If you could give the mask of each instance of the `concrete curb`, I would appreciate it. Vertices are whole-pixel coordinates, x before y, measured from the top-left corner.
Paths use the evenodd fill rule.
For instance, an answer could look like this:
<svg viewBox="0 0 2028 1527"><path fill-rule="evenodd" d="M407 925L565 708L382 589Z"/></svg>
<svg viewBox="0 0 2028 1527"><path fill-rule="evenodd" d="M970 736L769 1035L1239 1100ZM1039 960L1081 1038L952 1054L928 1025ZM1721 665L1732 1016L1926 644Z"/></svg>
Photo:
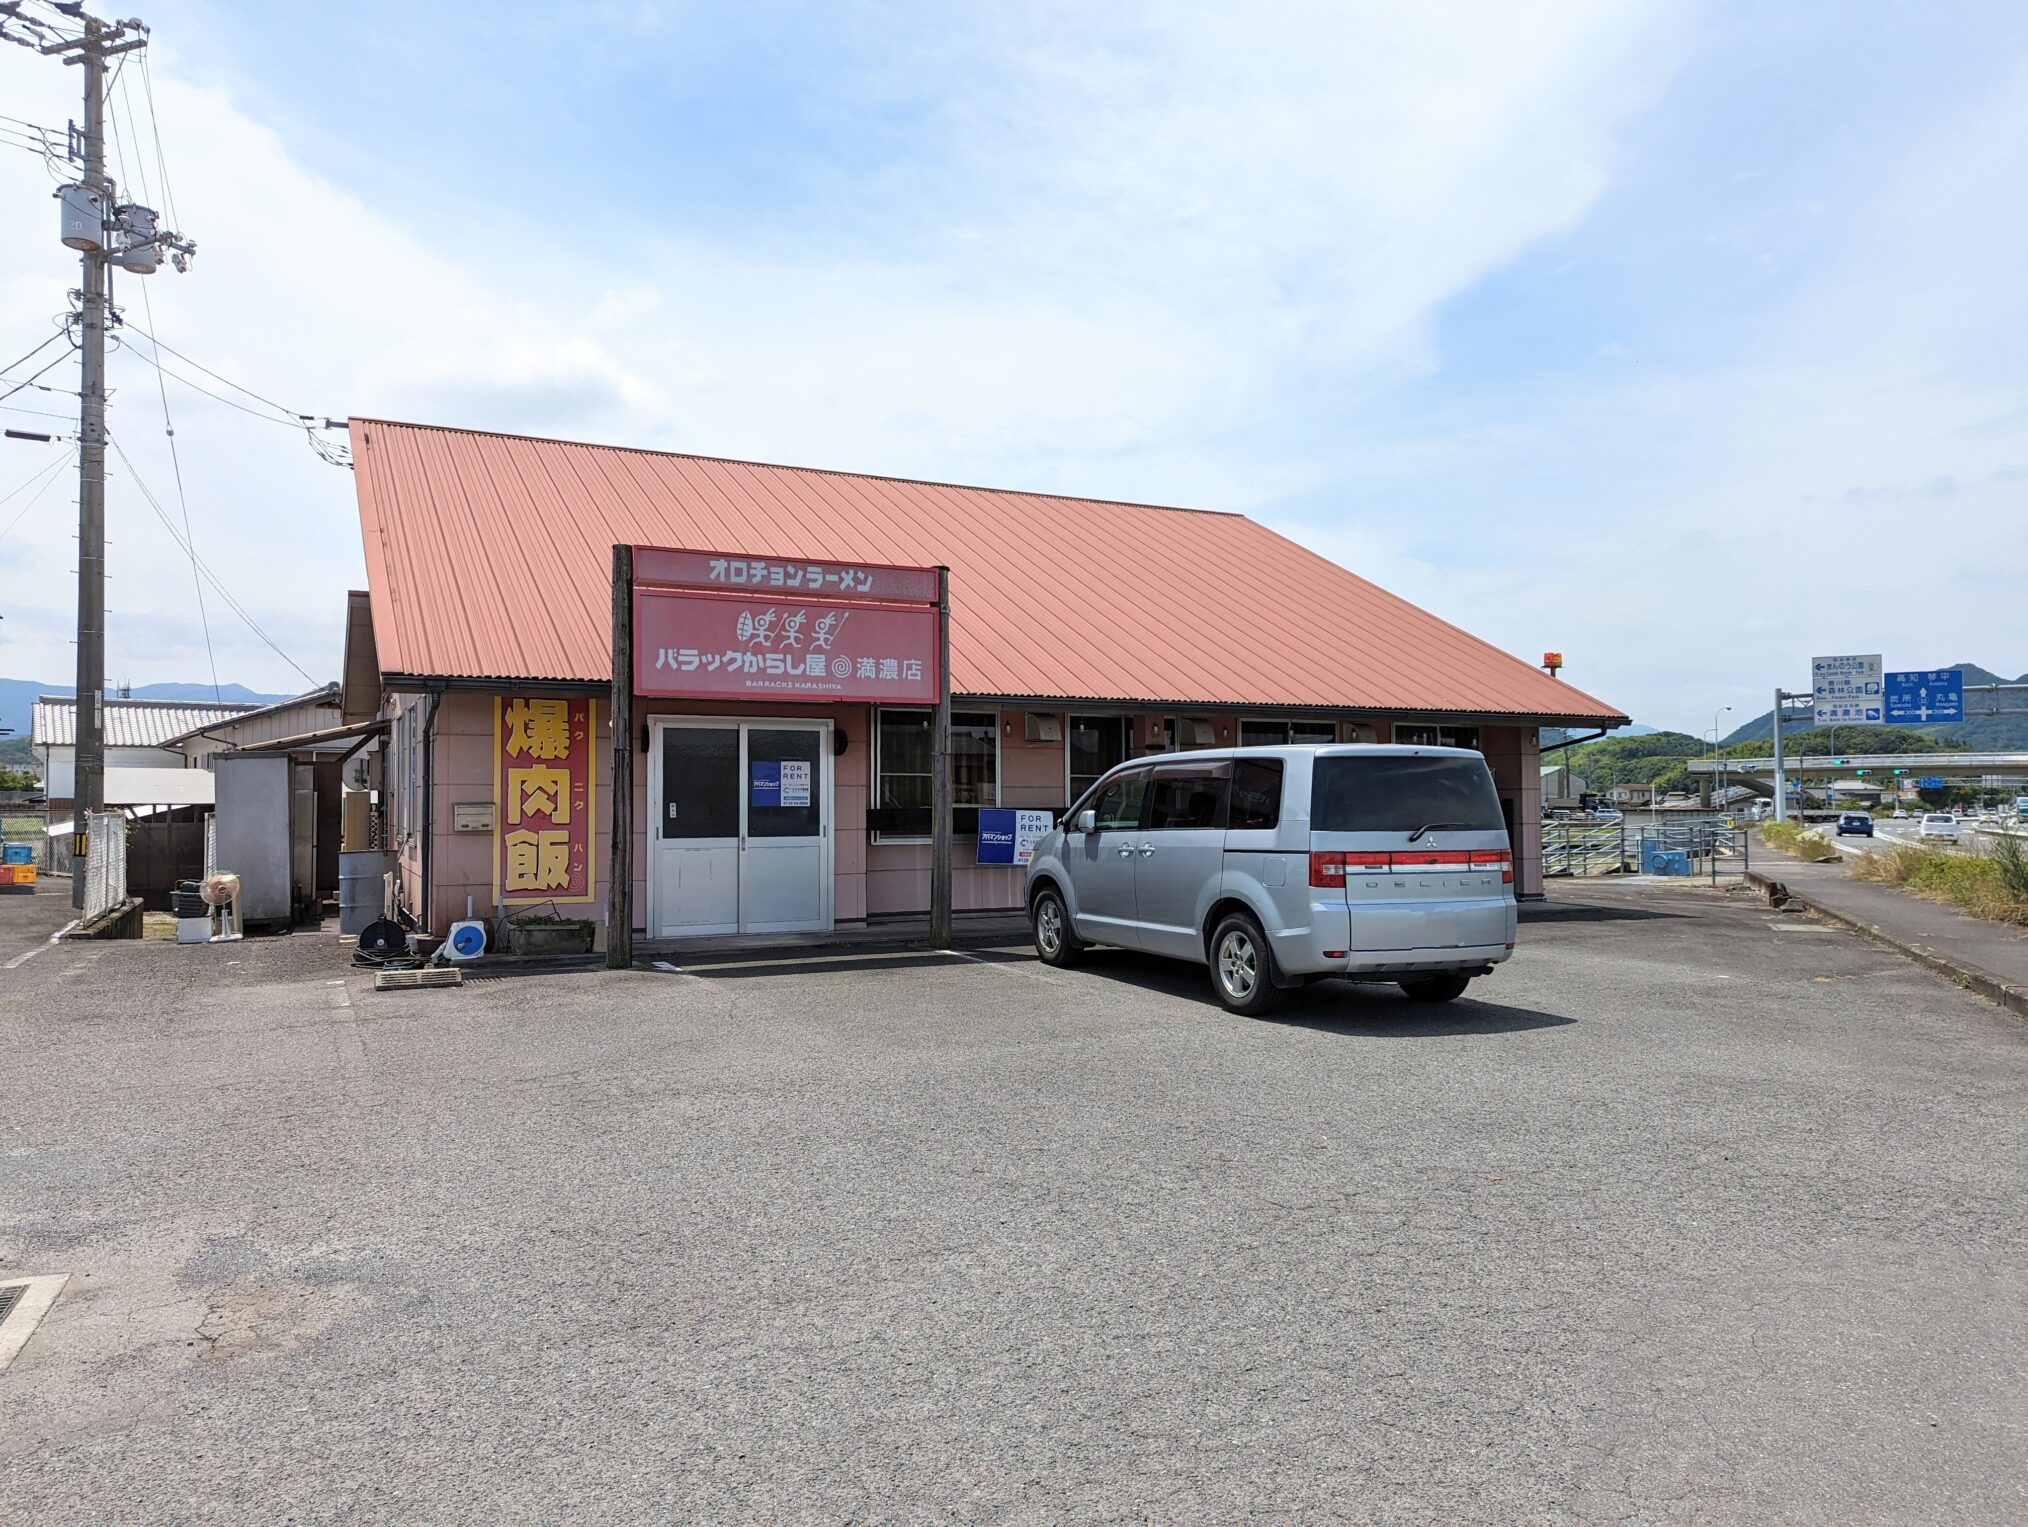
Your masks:
<svg viewBox="0 0 2028 1527"><path fill-rule="evenodd" d="M2016 1014L2028 1018L2028 988L2015 986L1976 966L1914 944L1856 916L1833 909L1761 871L1749 871L1745 881L1765 892L1772 884L1781 884L1790 902L1814 912L1828 920L1869 937L1909 959Z"/></svg>

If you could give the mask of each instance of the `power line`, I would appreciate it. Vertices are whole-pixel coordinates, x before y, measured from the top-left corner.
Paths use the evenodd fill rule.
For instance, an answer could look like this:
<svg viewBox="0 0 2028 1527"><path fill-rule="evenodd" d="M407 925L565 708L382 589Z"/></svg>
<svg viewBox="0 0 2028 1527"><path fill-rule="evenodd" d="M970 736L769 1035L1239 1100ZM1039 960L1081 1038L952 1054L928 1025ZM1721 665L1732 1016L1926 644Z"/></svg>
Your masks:
<svg viewBox="0 0 2028 1527"><path fill-rule="evenodd" d="M40 478L41 482L34 494L0 532L0 539L4 539L36 504L47 489L77 457L77 450L74 446L54 462L41 468L26 482L0 499L0 505L5 503Z"/></svg>
<svg viewBox="0 0 2028 1527"><path fill-rule="evenodd" d="M172 538L191 560L193 565L212 586L228 606L257 637L314 687L316 681L275 642L194 550L179 534L173 521L142 479L116 437L108 434L108 441L126 466L151 509Z"/></svg>
<svg viewBox="0 0 2028 1527"><path fill-rule="evenodd" d="M0 375L29 360L60 338L66 337L66 329L60 328L56 332L22 356L0 369Z"/></svg>
<svg viewBox="0 0 2028 1527"><path fill-rule="evenodd" d="M159 120L153 100L151 71L148 50L142 49L139 56L144 92L148 110L150 127L156 152L158 172L164 200L164 209L172 226L180 225L160 137Z"/></svg>
<svg viewBox="0 0 2028 1527"><path fill-rule="evenodd" d="M216 700L221 698L216 668L215 653L211 639L202 583L197 572L196 557L187 501L163 373L158 348L155 357L159 392L182 516L185 541L191 549L192 575ZM154 324L148 286L144 280L141 289L151 330Z"/></svg>
<svg viewBox="0 0 2028 1527"><path fill-rule="evenodd" d="M19 392L35 386L40 377L69 358L65 355L60 355L49 362L29 377L4 393L0 393L0 402Z"/></svg>

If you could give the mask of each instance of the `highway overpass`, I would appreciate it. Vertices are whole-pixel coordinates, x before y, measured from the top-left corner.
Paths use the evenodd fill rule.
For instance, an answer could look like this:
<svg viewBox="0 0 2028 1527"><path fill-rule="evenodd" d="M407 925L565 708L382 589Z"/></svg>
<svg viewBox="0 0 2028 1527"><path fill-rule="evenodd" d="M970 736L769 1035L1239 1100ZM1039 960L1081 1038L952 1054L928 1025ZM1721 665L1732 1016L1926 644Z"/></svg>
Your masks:
<svg viewBox="0 0 2028 1527"><path fill-rule="evenodd" d="M1783 773L1789 776L1840 777L1895 778L1895 770L1903 771L1902 777L1946 777L1960 779L1996 775L2016 779L2028 778L2028 751L1981 753L1784 755ZM1776 770L1772 756L1753 758L1689 759L1688 772L1694 776L1723 776L1743 783L1754 778L1771 780Z"/></svg>

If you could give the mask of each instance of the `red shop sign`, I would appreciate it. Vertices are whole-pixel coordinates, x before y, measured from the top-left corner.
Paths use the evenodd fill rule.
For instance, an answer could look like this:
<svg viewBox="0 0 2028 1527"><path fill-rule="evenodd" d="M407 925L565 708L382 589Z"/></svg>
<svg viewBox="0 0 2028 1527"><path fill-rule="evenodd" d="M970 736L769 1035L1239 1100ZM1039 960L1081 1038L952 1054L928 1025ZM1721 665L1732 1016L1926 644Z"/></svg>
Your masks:
<svg viewBox="0 0 2028 1527"><path fill-rule="evenodd" d="M639 547L634 549L634 577L637 585L655 585L795 598L934 604L937 598L937 569L928 567L743 556L719 552Z"/></svg>
<svg viewBox="0 0 2028 1527"><path fill-rule="evenodd" d="M933 605L861 603L803 596L799 590L776 590L770 582L765 591L738 594L639 586L634 590L634 690L652 697L935 705L939 696L938 613ZM771 566L826 567L830 564L767 564Z"/></svg>

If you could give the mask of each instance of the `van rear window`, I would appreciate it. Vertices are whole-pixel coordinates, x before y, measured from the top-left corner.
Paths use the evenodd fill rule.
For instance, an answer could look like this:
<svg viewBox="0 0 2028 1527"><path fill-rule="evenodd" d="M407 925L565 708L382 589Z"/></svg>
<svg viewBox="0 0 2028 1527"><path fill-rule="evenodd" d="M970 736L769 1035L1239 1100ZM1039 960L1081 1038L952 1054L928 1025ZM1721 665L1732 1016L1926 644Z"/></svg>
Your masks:
<svg viewBox="0 0 2028 1527"><path fill-rule="evenodd" d="M1469 830L1504 830L1505 822L1489 770L1481 759L1437 756L1322 756L1315 761L1310 826L1314 832L1411 832L1430 825Z"/></svg>

